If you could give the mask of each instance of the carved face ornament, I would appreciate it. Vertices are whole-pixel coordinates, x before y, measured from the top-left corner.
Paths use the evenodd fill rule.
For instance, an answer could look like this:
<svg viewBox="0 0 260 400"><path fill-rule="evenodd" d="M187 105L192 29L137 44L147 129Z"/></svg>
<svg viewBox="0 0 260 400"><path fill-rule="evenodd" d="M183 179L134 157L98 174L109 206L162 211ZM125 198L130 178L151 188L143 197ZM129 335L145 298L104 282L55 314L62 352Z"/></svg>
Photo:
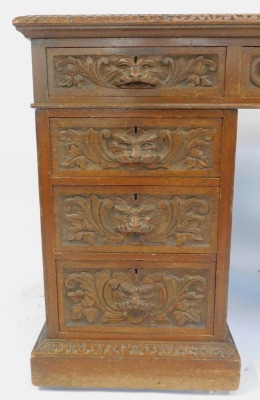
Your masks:
<svg viewBox="0 0 260 400"><path fill-rule="evenodd" d="M155 307L158 301L156 298L156 293L153 285L148 284L144 284L139 286L135 286L131 283L121 282L118 287L118 289L114 294L114 299L116 307L123 311L127 318L129 322L136 324L139 323L145 319L148 312Z"/></svg>
<svg viewBox="0 0 260 400"><path fill-rule="evenodd" d="M142 237L140 235L145 235L153 231L156 225L154 223L153 219L158 213L158 207L156 203L150 198L151 202L147 201L147 200L140 204L129 204L125 201L119 198L116 198L115 201L114 209L116 213L117 227L118 232L127 234L131 233L137 235L136 239L139 241L142 241ZM145 240L145 236L143 236L143 241ZM133 239L134 241L135 236L133 234Z"/></svg>
<svg viewBox="0 0 260 400"><path fill-rule="evenodd" d="M138 168L140 164L147 164L156 162L159 156L160 144L157 143L158 139L158 134L152 133L151 132L147 133L141 129L138 129L137 133L134 132L134 128L126 132L119 131L112 134L112 141L110 145L110 149L113 153L114 157L116 161L122 164L128 164L128 166L134 168Z"/></svg>
<svg viewBox="0 0 260 400"><path fill-rule="evenodd" d="M99 87L129 89L129 88L144 89L149 89L161 87L171 87L179 85L187 85L191 87L201 86L202 87L209 87L213 85L212 79L217 68L217 64L210 58L206 58L202 55L195 55L192 57L185 57L181 55L173 56L124 56L112 55L110 56L89 56L85 57L79 56L74 57L70 56L59 60L56 64L56 71L61 74L58 86L83 88L91 82Z"/></svg>
<svg viewBox="0 0 260 400"><path fill-rule="evenodd" d="M111 74L115 73L115 78L110 80L110 83L118 87L124 88L145 87L149 88L150 87L159 85L161 81L159 74L158 63L151 59L143 57L136 57L130 58L122 58L118 60L112 65L107 66L106 69L110 70Z"/></svg>
<svg viewBox="0 0 260 400"><path fill-rule="evenodd" d="M164 271L153 273L140 269L132 269L125 271L119 271L111 273L110 269L104 269L93 273L87 272L73 273L68 275L65 282L65 286L67 290L66 295L72 303L71 314L72 320L80 320L85 318L88 324L97 323L102 317L102 321L106 323L120 323L124 321L128 321L132 324L140 324L147 321L156 324L168 324L172 323L182 326L188 323L200 323L201 319L201 304L205 296L206 284L205 278L201 276L190 276L185 274L181 277L175 276L168 272Z"/></svg>

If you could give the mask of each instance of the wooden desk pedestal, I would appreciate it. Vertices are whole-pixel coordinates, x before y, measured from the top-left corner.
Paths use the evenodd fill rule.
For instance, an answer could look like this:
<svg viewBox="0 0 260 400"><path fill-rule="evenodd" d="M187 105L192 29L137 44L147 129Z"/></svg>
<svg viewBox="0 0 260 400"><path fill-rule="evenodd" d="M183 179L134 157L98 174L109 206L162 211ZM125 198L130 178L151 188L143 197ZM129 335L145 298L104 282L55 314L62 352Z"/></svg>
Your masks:
<svg viewBox="0 0 260 400"><path fill-rule="evenodd" d="M260 107L260 15L150 15L86 16L40 16L18 17L13 22L16 28L31 40L38 153L46 309L46 323L32 352L31 363L33 384L40 386L101 388L133 388L191 390L234 390L239 386L240 358L226 324L227 297L237 116L237 107Z"/></svg>

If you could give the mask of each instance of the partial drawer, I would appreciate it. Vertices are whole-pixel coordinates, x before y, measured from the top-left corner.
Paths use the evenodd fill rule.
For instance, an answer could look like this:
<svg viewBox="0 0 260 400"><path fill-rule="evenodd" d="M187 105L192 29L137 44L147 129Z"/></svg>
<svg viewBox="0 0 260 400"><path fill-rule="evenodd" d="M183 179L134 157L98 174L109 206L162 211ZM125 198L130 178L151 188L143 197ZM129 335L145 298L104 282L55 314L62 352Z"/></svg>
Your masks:
<svg viewBox="0 0 260 400"><path fill-rule="evenodd" d="M224 93L224 80L226 53L226 47L131 47L127 48L47 48L48 77L48 91L50 97L71 97L108 96L176 96L176 100L180 97L190 98L190 101L195 101L198 97L208 102L210 96L222 97Z"/></svg>
<svg viewBox="0 0 260 400"><path fill-rule="evenodd" d="M194 335L213 335L215 263L211 262L204 263L192 262L158 262L153 265L149 262L139 261L117 261L109 260L97 261L57 260L59 322L61 332L96 334L123 334L134 335L140 338L149 335L150 340L157 337L166 338Z"/></svg>
<svg viewBox="0 0 260 400"><path fill-rule="evenodd" d="M134 252L139 251L146 252L175 253L216 253L216 248L218 216L219 188L208 187L204 188L172 186L165 187L153 186L119 186L115 187L97 186L54 187L54 211L55 217L56 251L63 252L79 251L86 252Z"/></svg>
<svg viewBox="0 0 260 400"><path fill-rule="evenodd" d="M221 142L222 134L222 118L150 118L148 113L146 118L51 118L50 123L52 158L52 175L57 176L149 176L161 176L220 177Z"/></svg>
<svg viewBox="0 0 260 400"><path fill-rule="evenodd" d="M260 97L260 47L245 47L242 54L241 75L241 93L240 91L242 97Z"/></svg>

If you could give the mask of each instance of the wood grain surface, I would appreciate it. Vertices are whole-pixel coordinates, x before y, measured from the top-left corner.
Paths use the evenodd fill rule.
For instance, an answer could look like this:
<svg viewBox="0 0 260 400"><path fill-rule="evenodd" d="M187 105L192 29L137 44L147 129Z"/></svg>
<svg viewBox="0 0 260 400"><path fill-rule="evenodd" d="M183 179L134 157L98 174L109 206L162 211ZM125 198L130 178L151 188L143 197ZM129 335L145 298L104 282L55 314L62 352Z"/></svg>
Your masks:
<svg viewBox="0 0 260 400"><path fill-rule="evenodd" d="M36 120L46 312L46 325L32 353L32 380L35 385L65 387L198 390L235 390L239 385L240 359L226 324L237 118L237 108L260 108L260 14L230 15L166 15L26 16L16 18L12 24L32 42L32 58Z"/></svg>

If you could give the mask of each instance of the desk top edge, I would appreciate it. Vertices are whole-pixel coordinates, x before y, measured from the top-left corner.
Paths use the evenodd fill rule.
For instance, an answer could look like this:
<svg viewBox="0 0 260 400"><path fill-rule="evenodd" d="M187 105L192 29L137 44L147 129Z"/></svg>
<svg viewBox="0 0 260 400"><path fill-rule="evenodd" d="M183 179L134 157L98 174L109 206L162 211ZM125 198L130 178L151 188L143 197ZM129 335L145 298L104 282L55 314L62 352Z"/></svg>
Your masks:
<svg viewBox="0 0 260 400"><path fill-rule="evenodd" d="M125 14L113 15L108 14L106 15L42 15L20 16L14 19L12 23L26 38L33 39L67 38L108 37L132 38L137 37L198 37L217 37L226 38L230 37L239 38L249 37L260 38L260 14L149 14L140 15L136 14Z"/></svg>
<svg viewBox="0 0 260 400"><path fill-rule="evenodd" d="M14 19L13 23L16 27L23 26L52 26L56 25L63 26L77 26L88 25L93 26L114 25L135 25L144 27L158 25L169 25L173 27L176 25L200 25L204 26L229 25L260 25L260 14L141 14L120 14L116 15L110 14L98 14L96 15L39 15L19 16Z"/></svg>

